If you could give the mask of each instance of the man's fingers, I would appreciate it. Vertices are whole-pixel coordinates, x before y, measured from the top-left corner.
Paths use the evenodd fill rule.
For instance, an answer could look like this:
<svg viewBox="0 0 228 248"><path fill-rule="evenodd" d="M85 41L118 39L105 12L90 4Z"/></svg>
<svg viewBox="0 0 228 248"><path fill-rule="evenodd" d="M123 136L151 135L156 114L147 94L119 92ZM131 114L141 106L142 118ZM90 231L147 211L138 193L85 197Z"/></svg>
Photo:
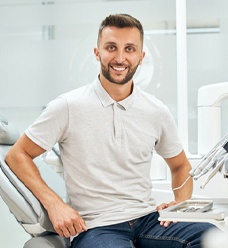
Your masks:
<svg viewBox="0 0 228 248"><path fill-rule="evenodd" d="M157 206L156 210L159 212L160 211L168 207L168 204L166 203L162 203L161 205Z"/></svg>
<svg viewBox="0 0 228 248"><path fill-rule="evenodd" d="M175 201L173 201L171 202L167 204L168 203L163 203L156 208L158 212L169 207L177 204L177 202ZM169 226L171 222L169 221L160 221L160 226L168 227ZM174 222L172 223L177 223L175 222Z"/></svg>
<svg viewBox="0 0 228 248"><path fill-rule="evenodd" d="M85 223L81 217L77 215L73 217L74 218L64 222L56 224L58 225L54 227L56 231L60 236L64 236L64 237L68 238L71 236L76 236L74 235L79 234L82 232L87 230Z"/></svg>
<svg viewBox="0 0 228 248"><path fill-rule="evenodd" d="M75 236L77 234L81 234L79 233L83 232L83 230L81 226L82 225L77 225L77 227L76 227L73 225L69 226L64 226L60 228L56 228L57 233L61 236L63 236L67 238L69 238L71 236Z"/></svg>
<svg viewBox="0 0 228 248"><path fill-rule="evenodd" d="M59 235L62 236L69 238L68 237L77 235L84 231L87 231L86 224L85 222L78 212L65 203L61 200L56 205L56 207L54 208L50 208L48 212L49 216L54 228Z"/></svg>
<svg viewBox="0 0 228 248"><path fill-rule="evenodd" d="M78 233L80 233L77 231L80 231L76 229L74 225L73 225L69 227L68 228L70 236L74 236ZM65 234L64 236L66 237Z"/></svg>
<svg viewBox="0 0 228 248"><path fill-rule="evenodd" d="M169 203L163 203L160 205L156 207L156 209L158 212L164 209L177 204L177 202L175 201L173 201Z"/></svg>
<svg viewBox="0 0 228 248"><path fill-rule="evenodd" d="M160 226L168 227L169 226L171 222L169 221L161 221L160 224Z"/></svg>
<svg viewBox="0 0 228 248"><path fill-rule="evenodd" d="M72 223L77 233L81 233L83 231L87 231L87 228L85 222L81 217L82 216L76 215L72 222Z"/></svg>
<svg viewBox="0 0 228 248"><path fill-rule="evenodd" d="M161 226L168 227L171 223L172 222L170 221L161 221L160 224ZM174 221L172 223L175 224L178 222Z"/></svg>
<svg viewBox="0 0 228 248"><path fill-rule="evenodd" d="M81 218L80 224L81 222L81 226L83 231L87 231L87 229L85 221L82 219Z"/></svg>
<svg viewBox="0 0 228 248"><path fill-rule="evenodd" d="M68 229L67 228L63 228L65 229L61 232L63 232L63 236L67 238L69 238L71 235Z"/></svg>

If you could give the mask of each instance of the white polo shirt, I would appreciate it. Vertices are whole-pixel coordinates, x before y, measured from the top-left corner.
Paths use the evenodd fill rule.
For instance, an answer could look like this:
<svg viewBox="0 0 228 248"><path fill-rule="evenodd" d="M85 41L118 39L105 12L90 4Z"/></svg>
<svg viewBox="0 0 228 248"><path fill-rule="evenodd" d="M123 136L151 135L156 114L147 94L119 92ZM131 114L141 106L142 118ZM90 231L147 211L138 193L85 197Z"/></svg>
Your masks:
<svg viewBox="0 0 228 248"><path fill-rule="evenodd" d="M66 93L49 103L39 118L25 132L28 137L44 149L49 150L58 142L64 167L64 176L71 206L80 213L88 228L119 223L143 216L155 210L155 203L151 193L152 186L150 176L151 161L154 149L159 154L165 158L173 157L179 154L183 148L178 138L175 123L168 109L159 100L135 87L131 95L122 101L116 103L108 94L97 79L93 83Z"/></svg>

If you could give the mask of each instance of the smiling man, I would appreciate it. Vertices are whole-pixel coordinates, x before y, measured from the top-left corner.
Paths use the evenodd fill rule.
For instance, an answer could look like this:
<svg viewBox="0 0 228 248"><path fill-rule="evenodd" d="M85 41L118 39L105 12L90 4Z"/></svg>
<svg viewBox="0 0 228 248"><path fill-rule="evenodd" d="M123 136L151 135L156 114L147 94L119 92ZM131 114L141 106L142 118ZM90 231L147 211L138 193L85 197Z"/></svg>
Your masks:
<svg viewBox="0 0 228 248"><path fill-rule="evenodd" d="M124 84L129 83L132 79L139 65L141 64L145 54L142 50L143 48L143 38L138 29L135 26L134 28L128 27L120 29L116 27L112 26L108 26L108 27L100 29L98 41L98 48L94 48L94 52L101 65L101 76L100 80L105 83L106 81L117 84Z"/></svg>
<svg viewBox="0 0 228 248"><path fill-rule="evenodd" d="M149 248L153 247L160 248L168 247L179 248L189 247L200 248L202 233L212 226L206 223L171 223L158 221L159 211L173 204L190 198L192 193L192 179L188 180L184 186L180 187L188 176L191 168L179 139L174 121L167 107L153 96L138 89L133 82L133 76L144 57L143 46L143 29L141 23L132 16L125 14L109 15L101 24L99 31L97 43L94 53L101 66L100 73L97 79L92 83L64 94L50 102L39 118L29 127L7 155L6 161L15 173L39 200L47 211L54 228L59 235L72 238L71 248ZM64 174L69 200L68 204L63 202L61 198L46 185L32 160L47 150L51 149L58 142L64 169ZM179 189L174 191L174 201L156 207L151 190L150 168L154 150L165 159L170 169L172 177L172 187Z"/></svg>

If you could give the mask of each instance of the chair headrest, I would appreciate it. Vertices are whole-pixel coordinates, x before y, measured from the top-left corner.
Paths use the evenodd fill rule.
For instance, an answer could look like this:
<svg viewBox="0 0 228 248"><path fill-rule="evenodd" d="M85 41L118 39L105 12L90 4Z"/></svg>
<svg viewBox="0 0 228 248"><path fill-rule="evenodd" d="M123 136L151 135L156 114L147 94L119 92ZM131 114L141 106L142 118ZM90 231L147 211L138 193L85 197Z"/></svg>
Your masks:
<svg viewBox="0 0 228 248"><path fill-rule="evenodd" d="M3 116L1 112L0 113L0 144L5 145L12 145L19 139L20 135L19 129L14 125L8 122L6 118Z"/></svg>

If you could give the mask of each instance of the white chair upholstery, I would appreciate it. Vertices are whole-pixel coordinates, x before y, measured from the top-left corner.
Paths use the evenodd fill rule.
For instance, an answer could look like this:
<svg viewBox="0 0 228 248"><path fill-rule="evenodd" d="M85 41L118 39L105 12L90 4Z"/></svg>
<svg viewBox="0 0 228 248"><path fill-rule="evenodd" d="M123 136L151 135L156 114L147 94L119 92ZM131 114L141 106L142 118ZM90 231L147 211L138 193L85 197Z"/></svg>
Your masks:
<svg viewBox="0 0 228 248"><path fill-rule="evenodd" d="M70 247L70 243L69 239L64 238L59 236L55 234L49 234L49 235L37 237L34 237L27 241L24 246L23 248L66 248Z"/></svg>
<svg viewBox="0 0 228 248"><path fill-rule="evenodd" d="M10 212L14 215L18 223L31 235L31 239L25 243L24 248L49 248L53 247L60 248L66 248L70 247L69 239L66 239L57 235L50 221L47 213L40 203L28 188L18 179L5 162L5 156L7 152L19 136L17 131L14 126L12 126L0 115L0 125L0 195L8 207ZM61 176L55 173L53 169L48 166L39 156L35 161L35 162L43 178L52 189L61 197L66 201L67 197L65 187L65 183Z"/></svg>

